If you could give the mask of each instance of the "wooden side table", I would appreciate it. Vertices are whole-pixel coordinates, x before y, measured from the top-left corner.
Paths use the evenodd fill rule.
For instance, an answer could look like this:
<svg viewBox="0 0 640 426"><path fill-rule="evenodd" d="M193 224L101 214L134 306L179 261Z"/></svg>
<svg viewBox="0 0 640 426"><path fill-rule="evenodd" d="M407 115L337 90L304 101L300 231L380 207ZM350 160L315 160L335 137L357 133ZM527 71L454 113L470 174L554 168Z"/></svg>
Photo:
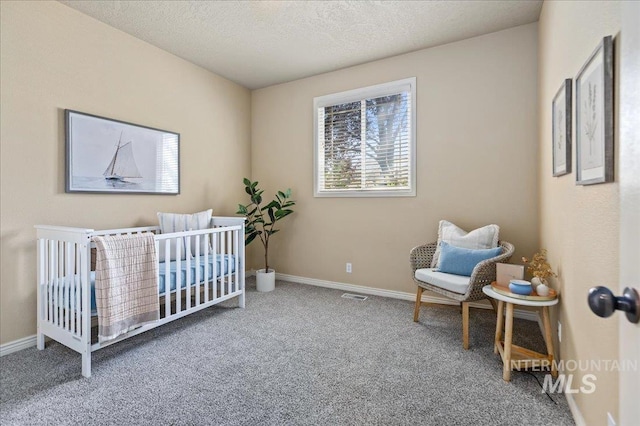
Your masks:
<svg viewBox="0 0 640 426"><path fill-rule="evenodd" d="M503 377L504 381L510 381L512 369L530 368L534 366L540 367L545 366L550 366L553 377L557 377L557 370L554 362L553 347L549 311L549 307L557 304L559 300L537 301L519 299L500 294L495 291L488 285L483 288L483 292L489 297L498 301L497 314L497 320L494 345L494 353L499 353L503 362ZM513 320L514 305L529 306L541 308L544 330L544 338L547 350L547 354L540 353L512 344ZM506 315L504 315L504 343L502 339L504 305L506 304Z"/></svg>

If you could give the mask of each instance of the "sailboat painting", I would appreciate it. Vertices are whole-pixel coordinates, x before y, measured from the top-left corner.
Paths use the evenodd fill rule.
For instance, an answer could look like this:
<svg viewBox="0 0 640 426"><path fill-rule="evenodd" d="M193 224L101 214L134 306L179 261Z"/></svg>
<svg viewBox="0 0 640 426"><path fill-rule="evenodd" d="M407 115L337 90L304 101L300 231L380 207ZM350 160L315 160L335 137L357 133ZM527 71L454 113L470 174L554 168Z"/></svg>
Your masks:
<svg viewBox="0 0 640 426"><path fill-rule="evenodd" d="M115 153L103 175L107 180L124 182L128 179L133 179L142 178L135 161L133 154L132 141L122 144L122 131Z"/></svg>
<svg viewBox="0 0 640 426"><path fill-rule="evenodd" d="M66 192L176 194L180 193L179 176L179 134L65 109L66 127L66 145L67 149Z"/></svg>

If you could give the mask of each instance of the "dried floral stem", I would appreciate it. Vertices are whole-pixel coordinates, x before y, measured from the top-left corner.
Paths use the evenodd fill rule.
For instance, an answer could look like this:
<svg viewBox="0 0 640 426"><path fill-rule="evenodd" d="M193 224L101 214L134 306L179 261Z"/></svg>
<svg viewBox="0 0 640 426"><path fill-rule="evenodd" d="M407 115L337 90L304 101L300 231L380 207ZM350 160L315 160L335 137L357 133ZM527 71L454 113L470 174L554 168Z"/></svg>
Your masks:
<svg viewBox="0 0 640 426"><path fill-rule="evenodd" d="M525 264L528 264L527 270L531 275L540 279L541 280L545 280L550 277L557 277L557 274L553 272L549 264L546 259L546 255L547 253L546 249L542 249L539 253L535 253L530 262L527 258L523 257L522 260Z"/></svg>

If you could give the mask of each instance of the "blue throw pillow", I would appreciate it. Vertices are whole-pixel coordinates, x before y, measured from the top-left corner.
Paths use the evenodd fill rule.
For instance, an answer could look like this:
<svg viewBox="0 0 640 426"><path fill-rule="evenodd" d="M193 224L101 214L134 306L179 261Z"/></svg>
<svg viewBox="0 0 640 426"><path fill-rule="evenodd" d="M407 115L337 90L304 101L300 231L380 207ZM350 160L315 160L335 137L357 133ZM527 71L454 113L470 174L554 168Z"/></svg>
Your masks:
<svg viewBox="0 0 640 426"><path fill-rule="evenodd" d="M498 247L490 249L478 249L478 250L455 247L443 241L441 244L439 272L466 276L470 276L475 266L480 262L497 256L502 253L502 248Z"/></svg>

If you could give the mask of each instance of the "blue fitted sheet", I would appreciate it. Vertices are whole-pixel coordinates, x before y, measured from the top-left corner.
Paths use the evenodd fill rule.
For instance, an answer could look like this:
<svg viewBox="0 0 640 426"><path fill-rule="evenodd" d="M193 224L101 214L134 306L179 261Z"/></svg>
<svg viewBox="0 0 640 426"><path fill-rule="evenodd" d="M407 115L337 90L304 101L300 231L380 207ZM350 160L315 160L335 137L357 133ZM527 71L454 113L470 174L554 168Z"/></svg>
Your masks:
<svg viewBox="0 0 640 426"><path fill-rule="evenodd" d="M187 285L187 264L186 260L180 260L180 275L177 274L177 261L171 261L169 265L170 270L169 275L170 286L168 291L172 292L176 290L178 275L180 278L180 288L184 289ZM224 255L218 254L216 257L216 278L220 278L223 275L235 273L235 255ZM208 255L207 260L204 255L199 258L199 272L200 284L205 280L205 261L208 260L208 271L206 279L208 281L212 280L213 276L213 263L214 259L212 255ZM159 277L158 290L159 295L165 295L165 282L166 262L159 262ZM95 314L96 310L95 285L95 271L91 271L90 275L91 285L91 311ZM192 258L190 264L191 273L189 285L194 286L197 284L196 279L196 264L197 258ZM62 291L60 303L62 306L66 306L65 300L68 296L66 291ZM68 279L64 279L63 284L66 287L69 283ZM69 295L73 298L73 294Z"/></svg>

